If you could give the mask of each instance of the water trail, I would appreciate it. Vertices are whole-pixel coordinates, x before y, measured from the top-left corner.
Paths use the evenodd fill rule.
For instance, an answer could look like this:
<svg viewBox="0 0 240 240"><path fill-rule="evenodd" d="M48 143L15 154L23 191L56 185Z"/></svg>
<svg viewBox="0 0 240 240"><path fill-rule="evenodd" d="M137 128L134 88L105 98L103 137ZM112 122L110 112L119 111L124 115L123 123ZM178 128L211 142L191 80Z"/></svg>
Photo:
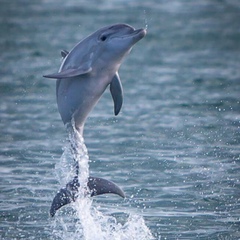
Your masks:
<svg viewBox="0 0 240 240"><path fill-rule="evenodd" d="M69 205L64 207L58 212L58 216L54 218L52 229L53 227L53 239L60 240L58 239L67 240L75 240L79 239L84 240L94 240L92 239L105 240L113 239L118 240L138 240L145 239L143 240L153 239L150 231L145 224L144 219L140 216L127 213L128 217L126 219L124 224L119 223L115 217L107 215L101 212L95 207L92 204L93 199L86 195L87 180L89 176L89 158L87 149L84 143L84 139L74 127L69 127L69 135L67 144L64 149L64 152L58 164L56 164L56 171L60 183L63 187L77 175L80 183L79 195L77 200Z"/></svg>
<svg viewBox="0 0 240 240"><path fill-rule="evenodd" d="M84 192L86 193L87 186L87 182L89 175L89 158L87 149L84 143L84 139L82 135L76 130L74 120L72 122L67 128L68 132L68 139L67 144L63 150L64 150L63 154L59 162L57 163L55 168L58 179L62 187L66 186L67 183L71 181L77 176L80 184L79 193L79 197L84 197Z"/></svg>
<svg viewBox="0 0 240 240"><path fill-rule="evenodd" d="M144 10L144 18L145 28L147 31L148 27L148 21L147 17L146 10Z"/></svg>

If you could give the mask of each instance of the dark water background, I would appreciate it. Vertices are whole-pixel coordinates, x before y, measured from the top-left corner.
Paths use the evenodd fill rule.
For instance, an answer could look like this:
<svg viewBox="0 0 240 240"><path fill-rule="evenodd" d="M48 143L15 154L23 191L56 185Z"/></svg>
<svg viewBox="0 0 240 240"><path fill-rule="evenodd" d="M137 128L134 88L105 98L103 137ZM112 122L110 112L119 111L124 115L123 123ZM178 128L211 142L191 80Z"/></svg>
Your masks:
<svg viewBox="0 0 240 240"><path fill-rule="evenodd" d="M0 239L55 239L52 229L52 220L48 213L52 199L59 187L56 177L54 166L61 156L66 137L66 133L57 110L55 96L55 81L42 78L43 74L56 72L60 64L60 49L69 50L85 36L103 26L119 22L125 22L137 28L148 26L148 35L137 44L120 69L125 96L123 108L119 117L113 117L113 104L108 90L89 118L85 128L85 140L91 160L90 170L93 175L110 179L122 186L129 199L124 200L111 196L105 196L94 199L94 204L99 206L105 214L116 216L120 221L124 221L124 212L128 211L143 216L146 224L156 239L240 239L240 2L236 0L206 0L196 1L164 0L136 1L119 0L115 1L33 0L0 0L0 142Z"/></svg>

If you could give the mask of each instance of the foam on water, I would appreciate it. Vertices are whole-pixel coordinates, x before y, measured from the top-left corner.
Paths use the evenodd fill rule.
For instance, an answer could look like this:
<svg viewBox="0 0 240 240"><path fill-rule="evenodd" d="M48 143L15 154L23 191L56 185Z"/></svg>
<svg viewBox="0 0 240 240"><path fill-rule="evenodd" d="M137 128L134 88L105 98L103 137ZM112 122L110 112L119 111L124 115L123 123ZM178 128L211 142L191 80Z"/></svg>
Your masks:
<svg viewBox="0 0 240 240"><path fill-rule="evenodd" d="M79 239L90 240L94 239L103 240L113 239L120 240L130 240L153 239L151 232L145 224L143 217L135 214L128 213L126 208L126 212L128 216L125 223L119 223L115 217L100 212L97 208L92 205L93 198L85 195L87 184L87 180L89 176L89 161L88 152L83 138L75 128L70 128L69 135L67 146L65 146L63 155L60 160L56 165L56 172L60 183L63 187L76 176L76 169L77 169L80 185L78 198L75 203L70 204L71 210L68 205L59 210L57 216L53 219L52 233L54 239L75 239L73 240Z"/></svg>

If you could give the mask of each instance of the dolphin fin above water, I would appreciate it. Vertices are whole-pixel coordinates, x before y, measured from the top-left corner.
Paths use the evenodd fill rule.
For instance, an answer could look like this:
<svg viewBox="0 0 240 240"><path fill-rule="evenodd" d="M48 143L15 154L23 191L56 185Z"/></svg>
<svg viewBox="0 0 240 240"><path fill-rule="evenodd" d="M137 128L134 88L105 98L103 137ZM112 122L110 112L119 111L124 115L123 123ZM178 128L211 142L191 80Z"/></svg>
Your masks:
<svg viewBox="0 0 240 240"><path fill-rule="evenodd" d="M84 65L77 68L71 68L63 70L61 72L45 75L44 76L44 77L49 78L59 79L68 78L79 76L85 74L86 74L92 71L92 68L88 66L84 66Z"/></svg>
<svg viewBox="0 0 240 240"><path fill-rule="evenodd" d="M118 72L117 71L113 78L110 84L110 90L114 103L114 111L116 117L120 111L122 106L123 100L123 90L122 86Z"/></svg>
<svg viewBox="0 0 240 240"><path fill-rule="evenodd" d="M78 196L78 189L80 186L77 176L76 178L75 176L74 180L68 183L65 188L60 189L60 190L53 199L50 211L50 215L53 217L58 209L59 209L63 206L75 201L77 201L76 200ZM103 194L110 193L116 194L124 198L125 198L125 195L121 188L119 187L114 183L102 178L90 177L89 176L87 185L90 191L89 193L91 197Z"/></svg>
<svg viewBox="0 0 240 240"><path fill-rule="evenodd" d="M61 54L62 58L64 58L70 53L66 50L61 50Z"/></svg>
<svg viewBox="0 0 240 240"><path fill-rule="evenodd" d="M65 70L59 71L61 72L45 75L44 76L44 77L49 78L58 79L74 77L82 75L88 73L92 71L92 68L86 65L83 65L83 66L76 68L70 68ZM63 59L66 58L69 53L67 50L61 50L61 55Z"/></svg>

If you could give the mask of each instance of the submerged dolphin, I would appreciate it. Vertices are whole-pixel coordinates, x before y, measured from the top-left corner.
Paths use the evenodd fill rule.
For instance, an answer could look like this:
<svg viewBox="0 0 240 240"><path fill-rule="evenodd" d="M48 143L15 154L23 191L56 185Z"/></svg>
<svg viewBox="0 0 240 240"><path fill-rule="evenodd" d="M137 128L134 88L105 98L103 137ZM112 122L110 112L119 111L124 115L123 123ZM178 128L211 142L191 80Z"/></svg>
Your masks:
<svg viewBox="0 0 240 240"><path fill-rule="evenodd" d="M143 38L146 34L146 29L136 29L126 24L117 24L104 27L91 34L76 45L70 52L62 51L63 61L58 72L53 74L45 75L44 77L57 79L56 90L58 108L63 122L66 126L73 121L78 132L83 135L84 124L89 114L96 104L108 86L110 85L110 90L114 103L114 112L116 116L121 108L123 100L123 94L122 85L118 74L118 70L124 58L131 50L133 45ZM53 217L58 208L70 202L75 200L75 193L79 184L76 177L72 182L68 183L65 189L61 189L54 199L52 205L50 212ZM103 179L90 177L88 183L89 188L94 195L99 195L105 193L114 193L124 197L124 193L118 186L111 182Z"/></svg>

